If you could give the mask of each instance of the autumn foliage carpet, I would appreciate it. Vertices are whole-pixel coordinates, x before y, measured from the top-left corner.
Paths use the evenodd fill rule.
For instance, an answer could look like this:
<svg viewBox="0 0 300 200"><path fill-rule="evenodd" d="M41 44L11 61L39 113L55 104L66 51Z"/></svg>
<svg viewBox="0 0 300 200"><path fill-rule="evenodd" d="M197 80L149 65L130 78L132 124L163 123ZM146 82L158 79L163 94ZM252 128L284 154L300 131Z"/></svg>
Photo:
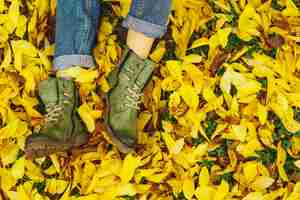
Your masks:
<svg viewBox="0 0 300 200"><path fill-rule="evenodd" d="M129 10L131 0L104 0L102 3L105 9L98 35L98 41L94 51L97 67L88 70L77 67L63 72L76 80L80 92L81 102L78 112L90 135L90 142L82 148L33 160L26 159L24 152L24 141L33 131L38 131L43 121L43 109L37 98L37 85L50 75L54 49L55 0L0 0L0 189L0 199L23 200L181 200L189 199L212 200L300 200L300 4L299 0L173 0L168 33L154 45L150 58L159 64L154 73L152 79L145 89L138 121L139 139L135 152L127 155L121 154L105 137L102 115L104 105L100 94L109 91L110 87L106 79L109 73L117 64L121 56L125 30L121 28L120 23Z"/></svg>

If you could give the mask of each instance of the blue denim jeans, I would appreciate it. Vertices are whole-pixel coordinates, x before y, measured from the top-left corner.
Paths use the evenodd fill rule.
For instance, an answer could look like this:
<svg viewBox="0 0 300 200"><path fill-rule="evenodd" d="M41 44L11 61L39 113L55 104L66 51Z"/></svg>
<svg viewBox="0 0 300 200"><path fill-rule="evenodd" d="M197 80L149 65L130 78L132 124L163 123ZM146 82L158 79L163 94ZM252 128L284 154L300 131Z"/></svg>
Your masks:
<svg viewBox="0 0 300 200"><path fill-rule="evenodd" d="M58 0L57 3L56 30L56 34L55 38L56 42L56 47L54 61L54 70L64 69L75 65L78 66L89 67L96 66L92 54L92 50L96 42L96 38L101 12L101 8L99 0ZM123 21L123 26L145 34L146 35L155 38L161 37L166 32L169 12L170 12L171 0L133 0L130 12L126 19Z"/></svg>

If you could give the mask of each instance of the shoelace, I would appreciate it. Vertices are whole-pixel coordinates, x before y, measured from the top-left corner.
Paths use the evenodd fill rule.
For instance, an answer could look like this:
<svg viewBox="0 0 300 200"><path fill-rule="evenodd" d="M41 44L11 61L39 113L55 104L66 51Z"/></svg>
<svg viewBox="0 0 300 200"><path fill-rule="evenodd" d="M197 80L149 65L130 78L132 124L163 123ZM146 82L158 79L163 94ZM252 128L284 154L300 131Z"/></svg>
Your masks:
<svg viewBox="0 0 300 200"><path fill-rule="evenodd" d="M127 100L125 104L124 104L126 107L134 109L139 110L139 106L141 102L141 100L140 100L142 96L142 94L138 92L137 91L138 88L135 84L133 88L127 88L128 94L126 97L126 101Z"/></svg>
<svg viewBox="0 0 300 200"><path fill-rule="evenodd" d="M47 114L45 116L45 120L46 124L56 123L59 119L63 109L63 107L64 106L60 105L54 103L50 103L46 105L46 110Z"/></svg>
<svg viewBox="0 0 300 200"><path fill-rule="evenodd" d="M46 105L46 110L47 114L45 116L45 123L48 124L59 122L58 121L63 112L64 106L65 104L69 104L70 102L66 100L64 102L63 100L63 105L54 103L50 103ZM69 97L69 94L65 91L63 92L64 96Z"/></svg>
<svg viewBox="0 0 300 200"><path fill-rule="evenodd" d="M141 102L141 100L140 100L143 94L139 93L139 88L135 83L133 87L134 88L127 88L128 95L126 95L126 100L124 105L125 107L137 110L139 110L139 106ZM134 71L128 67L126 70L129 73L134 73ZM125 78L129 81L130 81L129 75L125 74Z"/></svg>

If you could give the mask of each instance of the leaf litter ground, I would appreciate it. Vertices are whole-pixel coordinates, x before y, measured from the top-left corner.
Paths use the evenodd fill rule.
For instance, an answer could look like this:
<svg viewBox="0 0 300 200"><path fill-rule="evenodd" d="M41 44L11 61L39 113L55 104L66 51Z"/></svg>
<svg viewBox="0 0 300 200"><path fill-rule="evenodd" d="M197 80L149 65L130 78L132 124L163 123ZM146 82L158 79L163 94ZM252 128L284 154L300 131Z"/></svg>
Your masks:
<svg viewBox="0 0 300 200"><path fill-rule="evenodd" d="M210 200L300 200L300 4L298 0L173 0L168 33L156 42L150 56L158 65L151 80L145 89L138 122L139 140L134 154L121 155L105 136L102 115L105 106L99 93L109 91L110 87L106 79L111 70L116 66L122 54L121 44L125 41L125 30L120 25L123 17L127 15L130 5L130 0L103 0L104 10L94 54L97 64L95 68L88 70L77 67L61 72L74 78L77 83L82 103L78 111L90 134L90 141L84 148L33 160L26 159L24 152L24 140L34 131L39 129L43 120L43 108L39 103L37 96L37 85L51 74L51 63L54 51L55 0L0 0L0 117L1 121L0 136L0 171L1 199L21 200L45 200L49 199L72 200L120 199L121 200L145 199L156 200L162 199L179 200L189 199Z"/></svg>

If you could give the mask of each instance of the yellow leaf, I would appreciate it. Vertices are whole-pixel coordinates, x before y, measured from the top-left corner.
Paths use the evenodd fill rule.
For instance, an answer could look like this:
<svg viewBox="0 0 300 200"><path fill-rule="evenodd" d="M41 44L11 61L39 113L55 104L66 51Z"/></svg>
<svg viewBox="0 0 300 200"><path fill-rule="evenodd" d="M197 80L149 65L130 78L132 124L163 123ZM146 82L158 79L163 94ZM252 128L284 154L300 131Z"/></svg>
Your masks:
<svg viewBox="0 0 300 200"><path fill-rule="evenodd" d="M231 68L227 69L222 78L220 83L220 87L224 93L230 94L230 90L232 85L234 85L238 91L237 96L239 97L237 98L248 97L249 95L256 94L261 88L261 86L257 81L247 78L246 77L244 74L236 72L232 69Z"/></svg>
<svg viewBox="0 0 300 200"><path fill-rule="evenodd" d="M206 143L202 143L204 144L199 144L195 149L194 148L191 156L191 160L193 163L198 161L199 160L204 156L207 154L208 148L208 144Z"/></svg>
<svg viewBox="0 0 300 200"><path fill-rule="evenodd" d="M161 85L161 89L163 89L165 91L173 91L180 87L181 84L180 81L175 78L171 76L170 76L166 78L162 81ZM155 90L152 91L155 92Z"/></svg>
<svg viewBox="0 0 300 200"><path fill-rule="evenodd" d="M166 144L168 149L171 154L175 154L175 155L179 153L182 149L184 145L184 139L182 138L176 141L174 140L170 134L171 133L165 132L161 134L163 135L162 136L165 143Z"/></svg>
<svg viewBox="0 0 300 200"><path fill-rule="evenodd" d="M26 94L24 94L22 98L17 98L17 102L24 107L26 112L30 117L41 118L42 116L39 112L34 109L35 106L39 103L37 99L35 98L30 97Z"/></svg>
<svg viewBox="0 0 300 200"><path fill-rule="evenodd" d="M295 120L294 118L294 114L293 110L289 104L288 100L286 96L280 92L277 92L277 97L273 99L273 101L271 105L272 107L272 109L278 116L282 121L287 130L291 132L296 132L300 130L300 123Z"/></svg>
<svg viewBox="0 0 300 200"><path fill-rule="evenodd" d="M89 132L93 132L95 129L95 120L101 117L102 113L101 111L93 110L89 105L85 103L86 104L82 104L78 109L78 113L85 124L86 125Z"/></svg>
<svg viewBox="0 0 300 200"><path fill-rule="evenodd" d="M119 187L110 187L106 189L104 193L99 196L97 196L99 198L96 198L96 195L94 198L94 195L92 199L91 197L86 199L87 200L97 200L101 199L110 200L115 200L118 195L119 189Z"/></svg>
<svg viewBox="0 0 300 200"><path fill-rule="evenodd" d="M30 94L31 93L34 91L35 91L36 87L35 74L36 76L35 71L36 67L30 66L26 67L26 68L22 70L21 74L25 79L26 80L25 85L25 91Z"/></svg>
<svg viewBox="0 0 300 200"><path fill-rule="evenodd" d="M17 26L20 14L19 7L20 5L19 0L13 0L9 8L8 13L9 18L13 23L16 27Z"/></svg>
<svg viewBox="0 0 300 200"><path fill-rule="evenodd" d="M140 169L142 170L138 170L135 176L135 181L136 179L139 183L141 181L143 177L146 178L153 175L154 174L160 170L156 169Z"/></svg>
<svg viewBox="0 0 300 200"><path fill-rule="evenodd" d="M20 15L19 18L19 20L16 31L16 35L21 38L23 37L26 31L27 25L27 19L24 15Z"/></svg>
<svg viewBox="0 0 300 200"><path fill-rule="evenodd" d="M176 107L180 104L181 100L180 95L179 96L178 92L174 92L170 95L168 104L169 108Z"/></svg>
<svg viewBox="0 0 300 200"><path fill-rule="evenodd" d="M53 175L57 173L57 171L54 165L52 165L47 169L43 171L43 172L48 175Z"/></svg>
<svg viewBox="0 0 300 200"><path fill-rule="evenodd" d="M15 179L20 179L24 176L25 166L25 158L24 156L20 158L14 163L14 164L10 170L10 171L12 175Z"/></svg>
<svg viewBox="0 0 300 200"><path fill-rule="evenodd" d="M57 155L55 154L51 154L53 155L50 155L51 160L55 168L58 173L60 172L60 166Z"/></svg>
<svg viewBox="0 0 300 200"><path fill-rule="evenodd" d="M257 115L259 120L262 125L264 125L266 123L267 119L268 111L267 107L262 105L259 103L257 105Z"/></svg>
<svg viewBox="0 0 300 200"><path fill-rule="evenodd" d="M209 44L209 40L206 38L202 38L195 40L190 48L191 49L197 48L204 45L208 45Z"/></svg>
<svg viewBox="0 0 300 200"><path fill-rule="evenodd" d="M38 53L38 51L33 44L32 44L27 41L23 40L19 40L17 41L13 41L11 42L13 51L14 53L14 64L15 68L19 71L21 71L23 63L23 55L31 57L36 57Z"/></svg>
<svg viewBox="0 0 300 200"><path fill-rule="evenodd" d="M38 53L38 51L35 46L31 43L25 40L19 40L15 41L12 41L12 47L14 52L16 53L20 53L24 55L32 57L36 57Z"/></svg>
<svg viewBox="0 0 300 200"><path fill-rule="evenodd" d="M136 195L137 191L136 187L135 186L135 185L128 183L124 184L119 185L118 190L118 195L123 196L127 196L125 195L132 196Z"/></svg>
<svg viewBox="0 0 300 200"><path fill-rule="evenodd" d="M140 113L138 119L137 127L139 131L143 131L143 130L152 117L152 114L149 112L145 111L145 112Z"/></svg>
<svg viewBox="0 0 300 200"><path fill-rule="evenodd" d="M281 144L281 143L282 142L278 143L277 150L277 158L276 165L277 165L280 178L284 181L288 181L289 180L284 168L285 163L287 155L286 154L286 153Z"/></svg>
<svg viewBox="0 0 300 200"><path fill-rule="evenodd" d="M88 83L92 82L98 77L99 73L97 70L88 69L84 69L78 66L76 67L71 67L64 70L60 70L57 72L57 76L60 77L70 77L74 78L77 82L82 83Z"/></svg>
<svg viewBox="0 0 300 200"><path fill-rule="evenodd" d="M25 170L26 168L25 175L26 175L32 179L33 180L39 182L44 180L44 175L43 177L42 170L37 166L36 165L36 164L29 160L25 160Z"/></svg>
<svg viewBox="0 0 300 200"><path fill-rule="evenodd" d="M290 17L295 17L300 16L300 12L299 10L292 0L286 0L286 7L282 12L283 15Z"/></svg>
<svg viewBox="0 0 300 200"><path fill-rule="evenodd" d="M208 185L210 180L209 181L210 177L209 172L207 168L206 167L202 167L201 171L199 175L199 186L202 187L206 186Z"/></svg>
<svg viewBox="0 0 300 200"><path fill-rule="evenodd" d="M17 137L23 136L28 130L27 126L28 126L26 122L24 122L17 118L10 121L4 128L0 129L0 139L5 139Z"/></svg>
<svg viewBox="0 0 300 200"><path fill-rule="evenodd" d="M224 49L226 46L228 41L228 37L232 30L232 28L224 28L219 30L218 31L219 43Z"/></svg>
<svg viewBox="0 0 300 200"><path fill-rule="evenodd" d="M110 90L110 86L106 79L102 77L102 79L101 77L98 81L99 86L100 85L102 91L104 92L108 92Z"/></svg>
<svg viewBox="0 0 300 200"><path fill-rule="evenodd" d="M9 33L7 29L1 26L0 27L0 44L3 43L5 43L7 41L9 37ZM2 67L2 64L1 65Z"/></svg>
<svg viewBox="0 0 300 200"><path fill-rule="evenodd" d="M243 124L239 124L241 125L234 125L230 126L232 127L233 138L231 139L240 140L241 142L245 142L247 135L247 127Z"/></svg>
<svg viewBox="0 0 300 200"><path fill-rule="evenodd" d="M176 140L175 144L171 150L172 153L174 154L178 154L182 149L185 143L183 138Z"/></svg>
<svg viewBox="0 0 300 200"><path fill-rule="evenodd" d="M183 85L178 91L181 96L185 102L191 109L195 111L197 108L199 104L199 99L198 95L196 91L192 86L188 85Z"/></svg>
<svg viewBox="0 0 300 200"><path fill-rule="evenodd" d="M213 187L205 186L203 187L198 187L195 192L195 196L196 196L198 200L213 200L213 198L215 194L216 191L215 190Z"/></svg>
<svg viewBox="0 0 300 200"><path fill-rule="evenodd" d="M0 168L1 186L1 187L4 191L8 191L9 190L17 183L17 178L16 180L8 170L4 168Z"/></svg>
<svg viewBox="0 0 300 200"><path fill-rule="evenodd" d="M51 179L47 179L46 183L46 187L45 190L51 194L62 194L66 189L68 185L68 182L63 180L59 180L52 178Z"/></svg>
<svg viewBox="0 0 300 200"><path fill-rule="evenodd" d="M17 187L17 193L18 199L26 200L30 200L29 196L27 195L22 185L21 185Z"/></svg>
<svg viewBox="0 0 300 200"><path fill-rule="evenodd" d="M149 57L154 61L157 63L162 59L166 51L166 45L165 41L160 41L156 48L151 54Z"/></svg>
<svg viewBox="0 0 300 200"><path fill-rule="evenodd" d="M285 189L287 188L280 188L280 189L273 191L272 191L269 193L264 195L264 196L263 200L275 200L279 198L284 195L284 192L285 194L287 190Z"/></svg>
<svg viewBox="0 0 300 200"><path fill-rule="evenodd" d="M210 37L209 42L209 48L210 46L209 53L209 57L211 57L216 48L220 45L221 46L224 48L226 47L228 41L228 37L232 30L232 28L224 28L216 31L218 32L216 33Z"/></svg>
<svg viewBox="0 0 300 200"><path fill-rule="evenodd" d="M201 93L204 85L204 75L202 71L196 66L193 64L184 64L184 70L187 74L187 76L189 76L193 82L194 87L197 93Z"/></svg>
<svg viewBox="0 0 300 200"><path fill-rule="evenodd" d="M242 34L247 34L259 36L260 33L259 32L257 29L260 24L261 24L261 20L260 16L256 13L255 9L251 4L247 4L245 8L241 14L239 18L238 27Z"/></svg>
<svg viewBox="0 0 300 200"><path fill-rule="evenodd" d="M188 55L182 58L184 62L185 63L189 64L190 63L200 63L202 60L203 59L202 56L201 56L197 54L191 54L189 55Z"/></svg>
<svg viewBox="0 0 300 200"><path fill-rule="evenodd" d="M154 174L148 177L148 180L155 183L161 183L168 175L168 173L157 173L159 174Z"/></svg>
<svg viewBox="0 0 300 200"><path fill-rule="evenodd" d="M35 2L35 6L36 5L38 9L37 8L39 16L42 18L46 15L47 15L47 13L49 10L49 3L42 0L38 0Z"/></svg>
<svg viewBox="0 0 300 200"><path fill-rule="evenodd" d="M181 80L182 76L182 72L183 68L182 67L182 63L180 61L170 60L172 61L168 61L166 62L166 66L168 70L168 71L172 77L173 76L175 79L180 80Z"/></svg>
<svg viewBox="0 0 300 200"><path fill-rule="evenodd" d="M51 63L47 56L47 55L42 52L38 52L39 56L41 60L41 62L45 67L45 69L49 71L51 68Z"/></svg>
<svg viewBox="0 0 300 200"><path fill-rule="evenodd" d="M300 168L300 160L295 161L294 163L296 167Z"/></svg>
<svg viewBox="0 0 300 200"><path fill-rule="evenodd" d="M192 199L193 195L194 195L195 189L194 182L192 178L186 178L183 182L183 192L184 194L187 199Z"/></svg>
<svg viewBox="0 0 300 200"><path fill-rule="evenodd" d="M213 200L221 200L225 199L225 198L229 192L229 185L226 181L222 180L221 184L218 187L214 196Z"/></svg>
<svg viewBox="0 0 300 200"><path fill-rule="evenodd" d="M258 174L258 168L257 163L253 161L250 161L243 164L243 170L245 178L246 178L247 182L249 182L253 181Z"/></svg>
<svg viewBox="0 0 300 200"><path fill-rule="evenodd" d="M36 29L37 20L38 14L37 10L34 10L34 11L31 18L30 19L28 25L28 32L33 34L36 33L37 30Z"/></svg>
<svg viewBox="0 0 300 200"><path fill-rule="evenodd" d="M121 160L115 159L109 159L111 160L106 160L102 161L101 167L97 169L96 176L100 178L103 177L111 175L118 175L122 166Z"/></svg>
<svg viewBox="0 0 300 200"><path fill-rule="evenodd" d="M17 158L19 150L19 147L15 144L7 144L9 145L5 145L4 148L1 148L0 155L2 164L5 166L14 162Z"/></svg>
<svg viewBox="0 0 300 200"><path fill-rule="evenodd" d="M0 0L0 11L1 13L8 8L6 6L4 0Z"/></svg>
<svg viewBox="0 0 300 200"><path fill-rule="evenodd" d="M250 193L243 198L242 200L263 200L263 194L259 192L252 192Z"/></svg>
<svg viewBox="0 0 300 200"><path fill-rule="evenodd" d="M71 198L69 198L71 187L71 185L69 185L64 193L60 198L59 200L68 200Z"/></svg>
<svg viewBox="0 0 300 200"><path fill-rule="evenodd" d="M9 199L12 200L19 200L18 197L18 196L17 192L13 191L8 191L6 192ZM2 200L1 197L0 199Z"/></svg>
<svg viewBox="0 0 300 200"><path fill-rule="evenodd" d="M300 182L297 182L294 187L294 188L292 192L288 197L287 200L298 200L300 196Z"/></svg>
<svg viewBox="0 0 300 200"><path fill-rule="evenodd" d="M258 133L259 135L259 137L263 144L271 148L275 148L274 149L277 147L273 144L272 131L268 129L263 128L265 129L259 129Z"/></svg>
<svg viewBox="0 0 300 200"><path fill-rule="evenodd" d="M246 81L245 77L241 74L236 72L231 69L227 69L223 76L222 76L220 84L220 88L221 88L223 92L230 93L231 86L234 82L235 84L233 85L240 85L242 83L246 82Z"/></svg>
<svg viewBox="0 0 300 200"><path fill-rule="evenodd" d="M227 169L232 171L235 170L238 163L238 159L236 154L235 151L231 150L228 150L228 155L230 160L230 164L227 168Z"/></svg>
<svg viewBox="0 0 300 200"><path fill-rule="evenodd" d="M122 183L128 183L133 177L135 171L138 167L141 161L142 160L138 157L134 157L132 154L128 154L125 158L123 162L121 170L119 176L121 179Z"/></svg>
<svg viewBox="0 0 300 200"><path fill-rule="evenodd" d="M0 66L0 68L8 68L12 60L12 55L11 50L9 45L7 45L4 50L4 58ZM0 28L0 37L1 35L0 39L2 37L1 34L1 25ZM0 41L1 43L1 39Z"/></svg>
<svg viewBox="0 0 300 200"><path fill-rule="evenodd" d="M258 176L258 178L257 176L255 180L251 185L251 186L254 190L258 191L266 189L271 186L274 182L274 179L271 178L266 176Z"/></svg>

